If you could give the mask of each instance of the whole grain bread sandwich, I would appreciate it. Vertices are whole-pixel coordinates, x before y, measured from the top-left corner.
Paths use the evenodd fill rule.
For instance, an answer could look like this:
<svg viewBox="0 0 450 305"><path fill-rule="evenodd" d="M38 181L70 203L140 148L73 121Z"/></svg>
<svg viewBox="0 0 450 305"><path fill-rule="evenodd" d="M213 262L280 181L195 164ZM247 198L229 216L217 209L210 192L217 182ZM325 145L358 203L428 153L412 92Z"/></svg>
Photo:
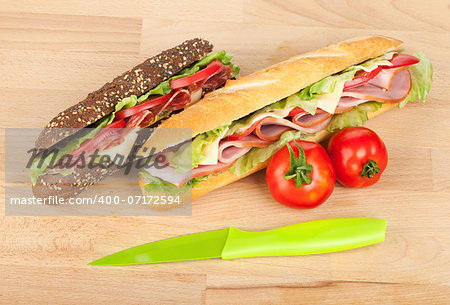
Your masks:
<svg viewBox="0 0 450 305"><path fill-rule="evenodd" d="M227 80L235 76L239 72L239 68L231 63L232 56L224 51L212 53L213 45L204 39L195 38L160 53L118 76L97 90L91 93L83 100L56 115L44 128L35 142L36 152L29 170L34 195L41 198L56 195L63 197L74 196L116 170L127 160L132 160L133 151L147 139L150 133L139 132L147 127L156 127L168 117L193 105L206 94L224 85ZM122 158L112 158L113 154Z"/></svg>

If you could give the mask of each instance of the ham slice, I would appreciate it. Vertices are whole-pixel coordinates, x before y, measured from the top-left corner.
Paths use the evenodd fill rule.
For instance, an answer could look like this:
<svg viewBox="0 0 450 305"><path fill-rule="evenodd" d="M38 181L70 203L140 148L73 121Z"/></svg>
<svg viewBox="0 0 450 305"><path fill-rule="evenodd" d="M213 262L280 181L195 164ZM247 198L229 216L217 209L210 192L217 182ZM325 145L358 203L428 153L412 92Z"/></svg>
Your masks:
<svg viewBox="0 0 450 305"><path fill-rule="evenodd" d="M231 78L232 71L232 67L229 65L222 65L222 67L203 82L202 88L205 89L215 89L223 85L227 80Z"/></svg>
<svg viewBox="0 0 450 305"><path fill-rule="evenodd" d="M351 97L359 99L376 101L384 103L397 103L401 101L406 98L410 91L411 87L411 78L410 74L408 70L400 70L402 71L397 71L390 82L391 86L391 90L387 90L379 87L381 81L377 81L374 83L371 81L361 86L349 89L344 91L342 96L347 97Z"/></svg>
<svg viewBox="0 0 450 305"><path fill-rule="evenodd" d="M130 117L127 122L125 128L129 129L132 128L143 127L147 126L153 122L154 118L154 116L152 112L148 110L144 110Z"/></svg>
<svg viewBox="0 0 450 305"><path fill-rule="evenodd" d="M265 140L258 137L253 134L250 134L240 139L232 141L228 140L224 140L219 144L218 161L224 163L231 163L233 162L246 153L253 147L265 147L273 142Z"/></svg>
<svg viewBox="0 0 450 305"><path fill-rule="evenodd" d="M296 127L293 123L288 120L281 118L270 117L266 117L257 124L254 129L253 133L260 139L266 141L274 141L278 139L285 132Z"/></svg>
<svg viewBox="0 0 450 305"><path fill-rule="evenodd" d="M185 106L191 102L191 95L189 90L187 89L182 89L175 91L170 99L166 103L153 108L152 107L152 111L156 114L154 115L159 115L165 110L176 110L184 108Z"/></svg>
<svg viewBox="0 0 450 305"><path fill-rule="evenodd" d="M346 112L350 110L354 107L367 101L368 100L355 98L354 97L350 97L346 96L348 97L341 97L341 98L336 108L335 113L342 113Z"/></svg>
<svg viewBox="0 0 450 305"><path fill-rule="evenodd" d="M269 141L273 141L278 140L283 133L289 130L293 130L302 131L306 133L314 133L324 128L328 123L332 116L332 115L325 112L316 113L316 115L311 115L305 112L304 113L300 113L294 116L291 122L289 119L283 118L267 117L260 121L259 124L254 127L253 133L262 140Z"/></svg>
<svg viewBox="0 0 450 305"><path fill-rule="evenodd" d="M392 86L392 83L395 76L398 72L409 69L408 68L408 66L404 66L404 67L395 68L391 69L382 69L378 75L376 77L369 81L369 83L380 88L383 88L387 90L391 90Z"/></svg>
<svg viewBox="0 0 450 305"><path fill-rule="evenodd" d="M297 115L293 116L292 121L299 126L305 128L312 128L317 125L330 118L331 118L332 114L326 112L320 109L316 109L318 110L315 115L310 114L306 112L298 113Z"/></svg>

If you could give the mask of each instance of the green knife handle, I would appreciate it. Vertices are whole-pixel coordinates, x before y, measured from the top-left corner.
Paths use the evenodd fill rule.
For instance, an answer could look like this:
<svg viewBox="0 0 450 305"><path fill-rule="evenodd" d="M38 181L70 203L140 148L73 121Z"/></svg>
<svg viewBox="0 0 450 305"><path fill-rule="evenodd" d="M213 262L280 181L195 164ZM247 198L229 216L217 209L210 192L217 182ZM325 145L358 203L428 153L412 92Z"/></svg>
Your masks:
<svg viewBox="0 0 450 305"><path fill-rule="evenodd" d="M335 219L328 219L299 223L271 230L259 232L248 232L237 229L233 227L229 227L229 233L222 254L222 259L229 259L246 257L267 256L300 255L325 253L345 250L365 246L384 241L386 225L386 220L382 219L362 218L339 218Z"/></svg>

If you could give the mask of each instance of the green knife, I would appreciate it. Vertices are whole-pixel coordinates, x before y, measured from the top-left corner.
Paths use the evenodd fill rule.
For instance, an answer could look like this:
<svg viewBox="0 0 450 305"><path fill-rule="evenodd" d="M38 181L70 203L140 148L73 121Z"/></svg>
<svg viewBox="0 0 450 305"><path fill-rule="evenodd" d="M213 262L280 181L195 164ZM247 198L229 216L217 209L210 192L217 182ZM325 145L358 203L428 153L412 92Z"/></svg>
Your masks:
<svg viewBox="0 0 450 305"><path fill-rule="evenodd" d="M385 239L386 220L369 218L335 218L299 223L271 230L258 232L251 232L243 231L233 227L212 231L181 236L149 243L118 252L92 262L88 265L99 266L126 265L170 262L179 261L217 258L228 259L264 256L279 256L317 254L339 251L356 248L381 242Z"/></svg>

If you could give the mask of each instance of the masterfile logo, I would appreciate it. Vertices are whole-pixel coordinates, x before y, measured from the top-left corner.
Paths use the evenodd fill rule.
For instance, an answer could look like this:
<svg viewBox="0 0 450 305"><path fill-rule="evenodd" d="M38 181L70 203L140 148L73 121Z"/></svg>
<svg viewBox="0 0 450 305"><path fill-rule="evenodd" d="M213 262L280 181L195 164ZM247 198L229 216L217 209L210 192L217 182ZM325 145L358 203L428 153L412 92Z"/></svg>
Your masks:
<svg viewBox="0 0 450 305"><path fill-rule="evenodd" d="M100 143L88 139L79 144L77 138L90 132L88 127L75 132L71 130L72 137L51 147L45 148L35 148L35 140L42 129L6 129L6 160L5 189L6 215L30 216L39 215L57 216L62 215L74 216L79 215L191 215L191 190L189 184L178 193L172 191L177 189L172 187L169 195L167 189L159 186L170 184L156 178L153 182L150 173L152 169L170 173L165 176L170 182L171 176L176 174L169 169L178 166L163 153L165 149L173 149L179 145L190 148L174 159L185 168L193 163L190 146L191 130L175 130L165 129L162 143L150 136L154 132L151 128L126 130L126 128L108 130L107 138ZM144 184L148 183L157 187L138 186L138 176L145 171ZM187 140L181 143L174 143L181 133ZM146 190L143 195L141 188ZM185 175L191 175L189 170Z"/></svg>

